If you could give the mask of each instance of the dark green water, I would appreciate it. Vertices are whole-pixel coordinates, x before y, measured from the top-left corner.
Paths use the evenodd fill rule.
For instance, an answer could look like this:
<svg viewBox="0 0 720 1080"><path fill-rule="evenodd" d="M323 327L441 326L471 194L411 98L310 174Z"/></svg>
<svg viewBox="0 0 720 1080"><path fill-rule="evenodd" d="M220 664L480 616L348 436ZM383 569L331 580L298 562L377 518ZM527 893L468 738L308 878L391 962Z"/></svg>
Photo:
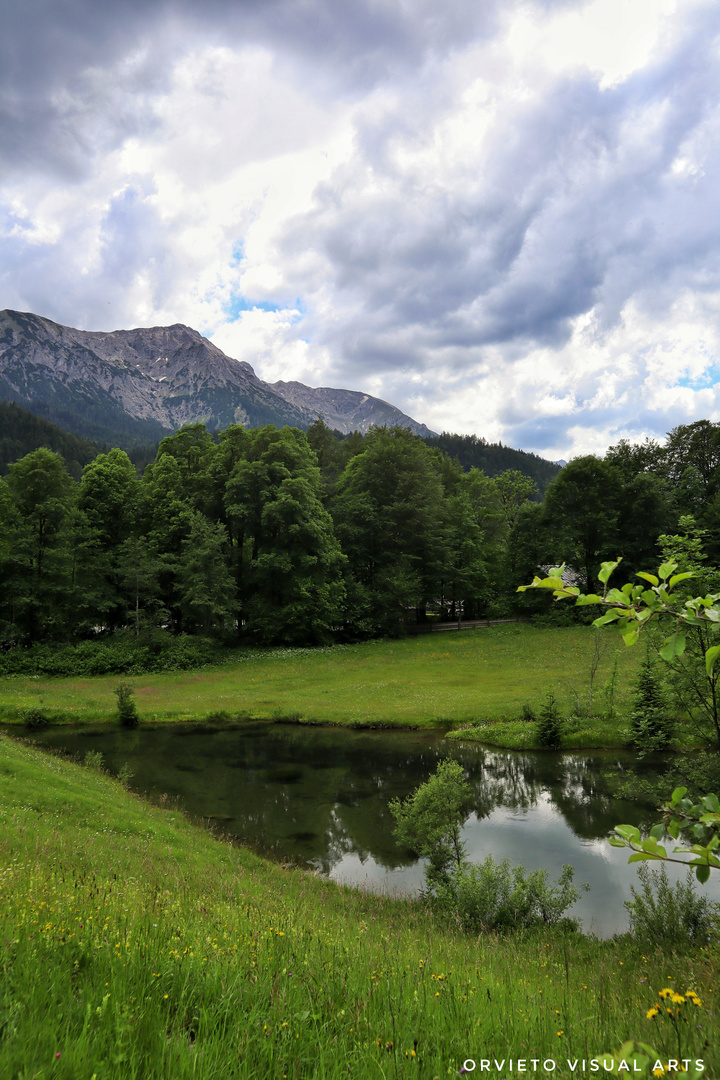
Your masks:
<svg viewBox="0 0 720 1080"><path fill-rule="evenodd" d="M555 878L565 862L576 867L576 881L589 881L592 890L573 909L586 928L604 936L625 928L628 920L622 901L630 898L630 884L637 882L635 867L627 864L628 852L610 847L606 839L616 823L648 824L648 808L614 799L603 774L627 766L632 759L624 753L595 751L569 753L493 751L445 740L437 733L357 731L272 724L249 724L215 731L169 726L153 729L60 728L32 734L33 741L83 758L88 751L100 751L106 768L116 773L126 762L133 771L132 786L138 791L177 797L190 815L211 819L214 825L264 854L310 866L336 880L375 890L414 892L422 885L423 869L394 844L388 802L395 796L404 797L433 772L440 757L451 756L463 762L475 793L475 808L464 829L470 860L506 857L531 869L543 867ZM720 899L720 884L712 880L712 899ZM682 875L681 868L667 867L672 880Z"/></svg>

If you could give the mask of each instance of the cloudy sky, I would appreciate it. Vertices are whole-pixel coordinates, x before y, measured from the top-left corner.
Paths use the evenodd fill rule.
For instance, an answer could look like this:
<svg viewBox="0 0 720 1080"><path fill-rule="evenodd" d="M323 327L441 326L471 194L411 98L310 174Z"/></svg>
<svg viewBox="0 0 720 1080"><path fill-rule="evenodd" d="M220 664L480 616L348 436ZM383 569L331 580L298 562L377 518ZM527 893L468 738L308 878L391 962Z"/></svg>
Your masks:
<svg viewBox="0 0 720 1080"><path fill-rule="evenodd" d="M598 452L624 437L636 440L703 417L720 420L720 4L710 0L345 0L4 0L0 54L0 307L28 310L83 329L104 330L181 322L199 329L230 355L251 363L261 377L362 390L390 401L434 429L474 433L553 458Z"/></svg>

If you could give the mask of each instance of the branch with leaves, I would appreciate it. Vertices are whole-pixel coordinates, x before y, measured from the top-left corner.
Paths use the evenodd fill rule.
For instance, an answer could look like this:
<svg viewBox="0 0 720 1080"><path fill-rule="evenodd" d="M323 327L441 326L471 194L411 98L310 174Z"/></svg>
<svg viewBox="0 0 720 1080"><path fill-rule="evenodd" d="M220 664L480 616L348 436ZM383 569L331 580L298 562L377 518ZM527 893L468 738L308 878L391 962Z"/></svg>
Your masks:
<svg viewBox="0 0 720 1080"><path fill-rule="evenodd" d="M642 631L652 621L670 623L671 629L658 653L668 664L685 652L687 627L710 627L716 630L720 625L720 593L685 599L673 592L679 584L695 576L692 571L677 573L678 564L670 559L660 566L657 575L642 572L637 574L645 584L628 583L619 588L609 588L609 579L622 560L602 562L598 578L603 587L602 594L583 594L578 587L566 585L563 580L564 565L550 569L547 578L535 577L531 585L518 587L518 592L536 588L551 590L556 600L574 599L576 606L599 605L609 610L592 622L597 628L616 623L626 645L634 645ZM647 838L643 839L638 829L629 825L615 826L616 836L608 841L614 846L627 847L633 851L628 862L651 860L678 862L694 867L698 881L708 881L710 869L720 869L720 802L715 794L705 795L697 805L687 798L687 788L679 787L673 793L670 800L662 805L663 820L652 828ZM666 833L677 840L681 832L688 832L697 842L687 847L674 847L673 854L694 856L691 860L673 858L660 843ZM720 645L714 645L705 650L705 666L708 679L712 679L714 668L720 656Z"/></svg>

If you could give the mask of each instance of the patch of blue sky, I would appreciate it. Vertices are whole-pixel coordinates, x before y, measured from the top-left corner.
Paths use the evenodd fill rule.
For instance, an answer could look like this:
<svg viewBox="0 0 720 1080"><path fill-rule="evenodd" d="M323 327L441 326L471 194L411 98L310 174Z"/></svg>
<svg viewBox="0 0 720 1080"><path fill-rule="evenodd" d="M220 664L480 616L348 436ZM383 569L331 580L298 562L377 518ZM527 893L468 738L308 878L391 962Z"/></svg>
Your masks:
<svg viewBox="0 0 720 1080"><path fill-rule="evenodd" d="M692 377L687 375L677 379L674 385L695 390L710 388L720 383L720 367L716 364L711 364L697 376Z"/></svg>
<svg viewBox="0 0 720 1080"><path fill-rule="evenodd" d="M291 323L298 323L306 313L306 306L299 298L292 302L281 302L261 300L254 300L240 294L236 294L223 304L222 310L224 315L232 321L236 321L243 312L250 311L257 309L267 312L292 311Z"/></svg>

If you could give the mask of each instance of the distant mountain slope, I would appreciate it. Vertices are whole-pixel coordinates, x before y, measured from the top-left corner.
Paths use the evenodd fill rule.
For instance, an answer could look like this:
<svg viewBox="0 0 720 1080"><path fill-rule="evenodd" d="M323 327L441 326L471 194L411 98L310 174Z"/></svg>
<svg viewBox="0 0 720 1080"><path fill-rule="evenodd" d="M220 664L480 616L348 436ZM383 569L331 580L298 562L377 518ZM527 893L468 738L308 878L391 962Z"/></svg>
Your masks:
<svg viewBox="0 0 720 1080"><path fill-rule="evenodd" d="M489 443L483 438L472 435L458 435L444 432L439 436L424 438L427 444L441 449L451 457L457 459L466 472L472 467L480 469L490 477L506 470L517 470L535 479L541 496L550 482L560 471L561 465L551 462L534 454L504 446L500 443Z"/></svg>
<svg viewBox="0 0 720 1080"><path fill-rule="evenodd" d="M323 419L330 428L346 433L357 430L366 433L371 426L398 426L407 427L422 438L436 434L384 400L355 391L322 387L312 388L298 382L287 382L279 381L268 385L285 400Z"/></svg>
<svg viewBox="0 0 720 1080"><path fill-rule="evenodd" d="M92 441L80 439L43 418L33 414L14 403L0 402L0 474L6 474L11 464L42 446L62 455L70 473L76 480L81 475L83 466L93 460L99 452L99 447Z"/></svg>
<svg viewBox="0 0 720 1080"><path fill-rule="evenodd" d="M251 428L269 423L306 428L317 418L326 395L340 395L332 408L332 425L345 433L352 431L355 414L363 424L406 423L416 429L423 427L385 402L348 391L313 390L296 383L282 384L283 394L257 377L251 365L230 358L195 330L183 325L92 333L64 326L36 315L6 310L0 313L0 398L15 402L77 434L103 442L116 442L124 446L153 442L186 423L202 421L213 431L237 422Z"/></svg>

